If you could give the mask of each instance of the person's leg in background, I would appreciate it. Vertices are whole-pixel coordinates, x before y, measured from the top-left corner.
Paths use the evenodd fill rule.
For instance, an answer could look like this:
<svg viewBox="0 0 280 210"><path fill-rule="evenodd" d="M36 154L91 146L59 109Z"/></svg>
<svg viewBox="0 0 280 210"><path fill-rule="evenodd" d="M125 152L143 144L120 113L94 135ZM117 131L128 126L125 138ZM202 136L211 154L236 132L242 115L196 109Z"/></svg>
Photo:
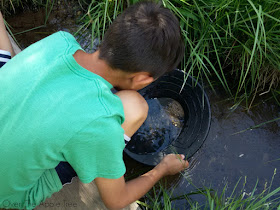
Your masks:
<svg viewBox="0 0 280 210"><path fill-rule="evenodd" d="M0 13L0 67L1 67L7 62L15 55L15 53L13 49L12 45L8 36L4 22L4 21L1 11Z"/></svg>

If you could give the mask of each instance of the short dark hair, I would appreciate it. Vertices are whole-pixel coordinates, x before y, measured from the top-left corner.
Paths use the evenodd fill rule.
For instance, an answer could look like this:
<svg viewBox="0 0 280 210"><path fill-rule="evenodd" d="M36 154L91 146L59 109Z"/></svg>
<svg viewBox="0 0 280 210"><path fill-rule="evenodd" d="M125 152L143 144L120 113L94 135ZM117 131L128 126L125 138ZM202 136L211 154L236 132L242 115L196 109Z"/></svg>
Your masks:
<svg viewBox="0 0 280 210"><path fill-rule="evenodd" d="M105 60L111 68L133 73L142 71L149 72L155 79L167 72L176 68L184 55L184 45L182 39L179 22L178 20L172 12L156 3L150 2L138 2L128 8L114 20L105 34L103 41L99 49L99 58Z"/></svg>

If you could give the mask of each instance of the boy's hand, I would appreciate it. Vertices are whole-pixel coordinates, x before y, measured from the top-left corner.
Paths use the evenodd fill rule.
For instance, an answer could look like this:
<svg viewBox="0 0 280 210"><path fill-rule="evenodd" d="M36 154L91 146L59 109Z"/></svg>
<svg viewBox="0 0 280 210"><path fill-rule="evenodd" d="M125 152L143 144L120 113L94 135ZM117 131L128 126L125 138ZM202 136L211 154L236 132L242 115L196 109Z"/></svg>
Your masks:
<svg viewBox="0 0 280 210"><path fill-rule="evenodd" d="M160 169L164 175L174 175L185 169L189 166L189 164L187 160L184 160L185 156L184 155L174 154L170 154L166 156L163 159L156 167L159 171Z"/></svg>
<svg viewBox="0 0 280 210"><path fill-rule="evenodd" d="M189 166L189 162L184 160L184 155L168 154L170 155L165 156L161 162L153 169L145 174L135 179L125 182L124 177L121 177L117 179L96 178L95 181L97 185L102 198L106 206L110 209L119 209L124 207L145 195L153 186L159 179L166 175L173 175L183 170Z"/></svg>

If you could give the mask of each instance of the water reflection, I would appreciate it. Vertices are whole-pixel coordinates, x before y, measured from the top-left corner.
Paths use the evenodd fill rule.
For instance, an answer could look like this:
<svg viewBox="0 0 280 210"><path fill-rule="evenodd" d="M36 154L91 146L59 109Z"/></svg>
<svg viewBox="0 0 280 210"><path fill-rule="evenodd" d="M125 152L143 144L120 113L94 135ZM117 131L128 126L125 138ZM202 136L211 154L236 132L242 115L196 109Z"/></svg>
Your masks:
<svg viewBox="0 0 280 210"><path fill-rule="evenodd" d="M132 138L131 142L128 144L127 149L132 152L138 154L151 154L160 151L164 149L171 144L171 142L177 138L181 132L184 124L184 112L182 106L176 101L170 98L155 98L153 99L148 99L147 102L149 106L149 111L147 119L137 132Z"/></svg>

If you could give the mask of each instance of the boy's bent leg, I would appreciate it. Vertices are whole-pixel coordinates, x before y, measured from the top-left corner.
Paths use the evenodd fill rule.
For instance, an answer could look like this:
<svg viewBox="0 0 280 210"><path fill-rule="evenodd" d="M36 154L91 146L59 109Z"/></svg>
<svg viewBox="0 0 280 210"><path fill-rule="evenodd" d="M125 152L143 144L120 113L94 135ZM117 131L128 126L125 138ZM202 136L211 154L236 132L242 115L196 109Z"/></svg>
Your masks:
<svg viewBox="0 0 280 210"><path fill-rule="evenodd" d="M146 119L148 114L148 105L146 101L138 92L131 90L123 90L116 93L120 98L123 104L125 117L125 120L122 126L127 136L130 137L137 131Z"/></svg>
<svg viewBox="0 0 280 210"><path fill-rule="evenodd" d="M78 177L73 179L71 184L66 185L58 192L53 194L52 197L48 198L38 206L34 210L70 210L68 209L77 210L85 210L89 209L100 210L109 210L105 206L99 194L99 191L94 181L88 184L85 184L79 181ZM138 204L134 203L123 209L124 210L138 210Z"/></svg>

